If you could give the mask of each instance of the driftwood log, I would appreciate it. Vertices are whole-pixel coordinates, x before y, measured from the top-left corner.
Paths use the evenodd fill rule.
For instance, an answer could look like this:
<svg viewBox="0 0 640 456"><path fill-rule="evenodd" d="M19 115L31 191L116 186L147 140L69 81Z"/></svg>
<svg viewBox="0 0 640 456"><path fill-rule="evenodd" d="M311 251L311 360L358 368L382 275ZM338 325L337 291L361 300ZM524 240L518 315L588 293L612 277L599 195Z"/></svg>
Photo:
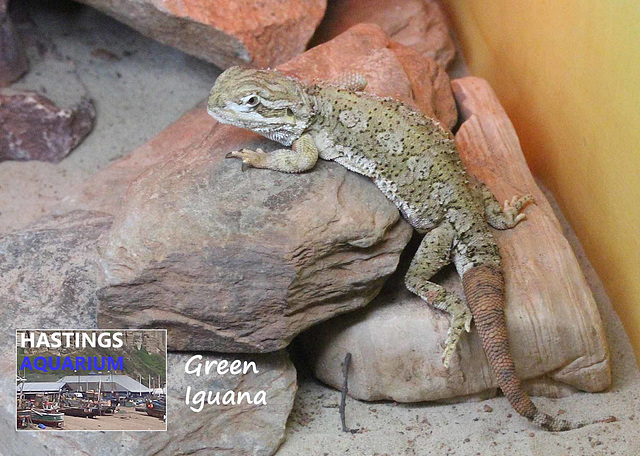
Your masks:
<svg viewBox="0 0 640 456"><path fill-rule="evenodd" d="M453 81L452 86L464 122L457 133L456 142L469 171L487 184L501 201L518 194L532 193L538 203L526 207L527 220L514 229L495 233L502 253L506 279L506 312L513 353L518 371L530 393L535 395L562 396L578 389L592 392L606 389L611 383L610 358L602 324L595 302L576 258L549 203L536 184L527 166L514 128L487 82L477 78L465 78ZM331 320L306 332L303 340L316 376L339 390L342 380L341 363L347 352L353 353L349 376L349 395L364 400L390 399L403 402L452 399L472 395L488 396L496 392L496 384L475 329L462 339L459 350L448 370L442 366L441 355L450 318L442 312L433 310L402 287L402 267L367 308ZM451 268L437 276L435 280L460 293L459 279ZM404 263L412 256L408 251Z"/></svg>
<svg viewBox="0 0 640 456"><path fill-rule="evenodd" d="M514 354L524 369L542 372L547 366L555 369L548 376L563 383L582 385L581 389L597 391L610 386L610 372L608 348L601 320L595 301L576 258L548 201L535 182L524 157L514 128L492 89L486 81L473 76L453 81L452 86L464 122L455 137L459 151L470 172L488 185L501 202L516 193L532 193L537 203L526 208L527 221L516 229L496 233L501 249L507 284L506 289ZM515 324L520 321L526 323L528 328ZM528 359L526 353L539 354Z"/></svg>

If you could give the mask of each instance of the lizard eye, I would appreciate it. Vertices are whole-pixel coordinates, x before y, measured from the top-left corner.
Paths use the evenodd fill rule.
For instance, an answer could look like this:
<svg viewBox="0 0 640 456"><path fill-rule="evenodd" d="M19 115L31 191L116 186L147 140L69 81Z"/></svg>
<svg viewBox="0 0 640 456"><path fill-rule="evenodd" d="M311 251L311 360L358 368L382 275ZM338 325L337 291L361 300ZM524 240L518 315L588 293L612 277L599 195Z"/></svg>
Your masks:
<svg viewBox="0 0 640 456"><path fill-rule="evenodd" d="M258 105L259 103L259 97L256 95L251 95L244 100L245 105L252 108Z"/></svg>

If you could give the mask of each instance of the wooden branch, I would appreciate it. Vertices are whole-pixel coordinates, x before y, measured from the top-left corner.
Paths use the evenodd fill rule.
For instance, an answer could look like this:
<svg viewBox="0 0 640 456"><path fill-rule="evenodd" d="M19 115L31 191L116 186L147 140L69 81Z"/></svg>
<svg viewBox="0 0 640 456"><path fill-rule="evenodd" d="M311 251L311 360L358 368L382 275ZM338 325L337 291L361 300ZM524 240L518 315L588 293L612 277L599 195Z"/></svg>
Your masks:
<svg viewBox="0 0 640 456"><path fill-rule="evenodd" d="M348 391L348 370L352 355L350 352L346 354L343 365L343 383L341 391L341 400L339 410L343 432L352 432L346 425L346 417L345 413L346 403L346 398Z"/></svg>

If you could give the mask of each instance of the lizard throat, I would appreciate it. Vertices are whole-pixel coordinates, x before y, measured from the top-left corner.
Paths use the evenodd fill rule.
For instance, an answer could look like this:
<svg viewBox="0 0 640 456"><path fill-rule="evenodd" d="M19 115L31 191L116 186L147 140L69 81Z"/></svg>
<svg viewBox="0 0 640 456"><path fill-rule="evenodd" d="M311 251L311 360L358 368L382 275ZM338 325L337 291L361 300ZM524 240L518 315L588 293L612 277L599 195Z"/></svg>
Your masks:
<svg viewBox="0 0 640 456"><path fill-rule="evenodd" d="M297 137L295 133L284 130L278 129L272 129L266 128L264 129L257 129L256 132L266 137L283 145L287 146L291 146L294 141Z"/></svg>

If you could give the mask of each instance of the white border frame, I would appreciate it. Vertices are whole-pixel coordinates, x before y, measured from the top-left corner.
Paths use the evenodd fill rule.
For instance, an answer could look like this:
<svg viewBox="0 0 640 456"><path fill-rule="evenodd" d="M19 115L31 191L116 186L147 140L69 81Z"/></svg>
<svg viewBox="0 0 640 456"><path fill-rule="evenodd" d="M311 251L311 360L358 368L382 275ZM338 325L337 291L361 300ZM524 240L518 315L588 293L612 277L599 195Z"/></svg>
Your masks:
<svg viewBox="0 0 640 456"><path fill-rule="evenodd" d="M165 429L161 430L141 430L105 429L88 430L72 429L49 429L45 432L62 432L66 433L71 432L166 432L168 429L169 417L170 415L168 401L169 392L168 363L168 334L167 329L157 328L145 328L143 329L131 328L38 328L15 328L15 365L16 370L18 360L17 356L18 340L18 332L27 331L39 331L43 332L64 331L76 332L83 331L106 331L164 331L165 335L165 374L167 394L166 393L167 405L165 425ZM17 380L14 385L13 393L14 407L14 414L15 432L42 432L41 430L25 429L18 429L17 424L17 403L15 403L17 395Z"/></svg>

